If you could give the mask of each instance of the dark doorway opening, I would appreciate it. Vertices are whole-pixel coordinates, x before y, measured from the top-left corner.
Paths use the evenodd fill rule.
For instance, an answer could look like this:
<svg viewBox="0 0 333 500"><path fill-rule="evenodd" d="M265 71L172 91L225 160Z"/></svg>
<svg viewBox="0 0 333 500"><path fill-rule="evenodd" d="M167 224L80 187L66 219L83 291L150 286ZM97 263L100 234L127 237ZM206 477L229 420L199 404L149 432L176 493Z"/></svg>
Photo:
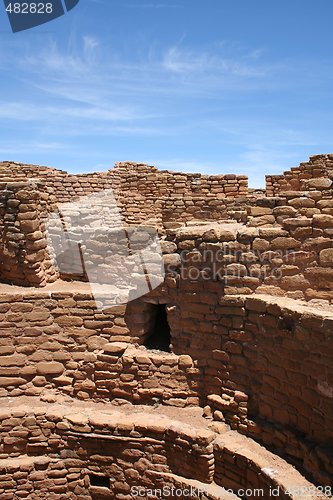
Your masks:
<svg viewBox="0 0 333 500"><path fill-rule="evenodd" d="M89 477L91 486L100 487L110 488L110 481L108 477L102 475L94 474L90 474Z"/></svg>
<svg viewBox="0 0 333 500"><path fill-rule="evenodd" d="M171 341L170 328L167 317L166 306L161 304L159 305L154 305L152 312L152 322L148 337L144 343L145 347L149 349L155 349L167 352L170 352L170 345Z"/></svg>

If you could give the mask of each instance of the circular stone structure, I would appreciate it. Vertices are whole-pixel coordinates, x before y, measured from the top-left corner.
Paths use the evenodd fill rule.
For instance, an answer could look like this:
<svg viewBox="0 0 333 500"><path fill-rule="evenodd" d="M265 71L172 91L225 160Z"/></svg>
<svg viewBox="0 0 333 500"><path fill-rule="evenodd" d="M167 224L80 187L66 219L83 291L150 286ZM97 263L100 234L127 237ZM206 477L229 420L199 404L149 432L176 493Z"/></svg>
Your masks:
<svg viewBox="0 0 333 500"><path fill-rule="evenodd" d="M118 499L129 499L137 497L148 497L163 498L174 492L174 497L187 498L192 491L192 497L211 499L256 498L268 498L275 492L274 496L282 499L299 498L298 491L308 491L308 498L328 498L323 495L314 496L315 487L307 481L294 468L253 441L224 425L203 418L198 408L187 409L134 407L130 404L118 407L108 404L76 401L69 398L56 398L49 394L45 403L36 398L21 397L19 401L8 400L1 409L0 418L1 441L0 446L0 493L2 499L23 498L39 499L43 498Z"/></svg>

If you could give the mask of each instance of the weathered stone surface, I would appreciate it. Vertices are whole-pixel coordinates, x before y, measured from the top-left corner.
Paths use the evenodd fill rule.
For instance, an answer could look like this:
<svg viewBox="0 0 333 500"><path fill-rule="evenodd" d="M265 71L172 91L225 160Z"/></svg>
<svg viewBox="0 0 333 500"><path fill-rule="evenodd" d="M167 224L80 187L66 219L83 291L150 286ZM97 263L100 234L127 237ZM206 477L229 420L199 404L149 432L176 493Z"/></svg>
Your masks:
<svg viewBox="0 0 333 500"><path fill-rule="evenodd" d="M271 247L273 250L276 249L295 249L300 247L301 243L297 240L293 238L283 237L277 237L279 238L274 238L271 242Z"/></svg>
<svg viewBox="0 0 333 500"><path fill-rule="evenodd" d="M115 355L121 355L124 353L128 346L128 344L123 342L114 342L107 344L103 345L103 349L105 353Z"/></svg>
<svg viewBox="0 0 333 500"><path fill-rule="evenodd" d="M22 385L26 383L26 380L22 378L18 377L0 377L0 387L14 386L18 386Z"/></svg>
<svg viewBox="0 0 333 500"><path fill-rule="evenodd" d="M329 248L320 251L319 258L320 265L326 267L333 267L333 248Z"/></svg>
<svg viewBox="0 0 333 500"><path fill-rule="evenodd" d="M64 371L64 367L61 363L57 362L41 362L37 363L37 373L41 374L42 375L61 375Z"/></svg>
<svg viewBox="0 0 333 500"><path fill-rule="evenodd" d="M161 244L161 249L164 254L169 254L173 253L177 251L177 246L174 242L166 241L161 241L160 246Z"/></svg>
<svg viewBox="0 0 333 500"><path fill-rule="evenodd" d="M329 189L332 185L332 180L326 177L322 177L318 178L312 179L306 182L307 187L310 188L314 188L320 190Z"/></svg>
<svg viewBox="0 0 333 500"><path fill-rule="evenodd" d="M171 268L176 268L180 266L181 264L181 257L177 254L168 254L163 256L163 262L166 269Z"/></svg>
<svg viewBox="0 0 333 500"><path fill-rule="evenodd" d="M313 218L313 222L314 226L323 227L333 227L333 215L319 214L314 214Z"/></svg>

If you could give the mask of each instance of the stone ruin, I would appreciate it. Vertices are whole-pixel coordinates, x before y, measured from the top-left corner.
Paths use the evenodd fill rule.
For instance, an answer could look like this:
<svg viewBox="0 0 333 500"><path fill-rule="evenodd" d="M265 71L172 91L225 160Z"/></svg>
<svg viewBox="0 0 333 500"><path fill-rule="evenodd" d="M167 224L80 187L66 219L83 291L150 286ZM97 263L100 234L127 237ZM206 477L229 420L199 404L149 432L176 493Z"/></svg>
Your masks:
<svg viewBox="0 0 333 500"><path fill-rule="evenodd" d="M319 155L281 175L266 177L266 190L249 189L246 176L188 174L163 171L144 164L125 162L104 173L73 175L51 168L7 162L0 163L0 402L0 499L65 499L200 498L204 499L261 498L297 499L332 498L333 481L333 155ZM101 276L108 276L108 285L127 293L123 301L108 288L103 292L94 286ZM93 280L89 271L92 262L102 272ZM121 256L113 242L117 241L126 252ZM59 226L51 226L54 213Z"/></svg>

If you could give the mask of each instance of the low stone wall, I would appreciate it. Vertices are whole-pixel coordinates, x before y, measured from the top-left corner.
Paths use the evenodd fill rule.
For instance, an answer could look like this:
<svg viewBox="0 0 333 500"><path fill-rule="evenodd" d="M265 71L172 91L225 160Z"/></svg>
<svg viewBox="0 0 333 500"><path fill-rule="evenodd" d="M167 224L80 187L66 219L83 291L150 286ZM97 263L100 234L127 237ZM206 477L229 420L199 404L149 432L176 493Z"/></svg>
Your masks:
<svg viewBox="0 0 333 500"><path fill-rule="evenodd" d="M199 498L237 498L239 493L246 488L253 490L256 498L266 499L267 490L272 487L279 488L278 498L299 499L303 496L292 492L292 488L308 492L303 497L308 499L327 498L284 461L275 457L249 439L234 432L226 432L220 436L199 423L191 426L162 414L135 413L87 405L83 408L74 403L55 405L47 409L37 401L33 411L23 406L8 407L0 413L0 497L9 500L15 494L20 497L42 498L51 494L53 498L95 498L99 500L112 497L118 500L130 500L136 491L146 491L167 486L200 489ZM236 494L226 491L217 485L234 490ZM284 493L291 489L289 496ZM9 401L3 401L7 407Z"/></svg>
<svg viewBox="0 0 333 500"><path fill-rule="evenodd" d="M0 178L9 177L13 180L20 178L30 179L37 178L44 181L47 186L52 189L58 203L73 202L76 198L94 194L103 190L112 189L114 196L126 222L130 224L153 222L161 226L162 209L167 212L170 208L176 208L179 201L193 201L193 207L197 202L202 207L207 196L212 200L246 196L248 192L247 177L232 174L211 176L199 174L190 174L159 170L155 167L139 163L127 162L116 163L115 168L106 172L87 174L72 175L60 170L32 165L26 165L13 162L1 162L0 167ZM206 204L202 217L209 212L221 212L217 207ZM217 214L212 217L222 218Z"/></svg>
<svg viewBox="0 0 333 500"><path fill-rule="evenodd" d="M27 289L16 293L0 294L0 395L33 395L40 394L45 387L57 387L66 392L72 393L76 376L80 377L80 365L97 361L96 352L101 352L104 345L111 341L132 341L124 320L125 306L115 306L105 314L98 308L92 294L87 292L31 291Z"/></svg>
<svg viewBox="0 0 333 500"><path fill-rule="evenodd" d="M126 345L136 340L126 322L126 308L118 307L104 313L98 310L92 296L86 293L40 291L1 295L0 383L2 396L39 395L50 388L85 399L123 399L137 403L185 406L196 404L207 397L216 418L225 420L234 428L247 433L294 459L322 484L330 484L327 477L333 472L330 460L333 422L332 406L333 388L332 358L330 336L333 329L333 316L329 309L314 308L293 300L257 296L224 296L219 285L215 287L209 281L198 284L182 282L178 288L165 289L165 300L169 305L169 321L174 355L162 355ZM126 341L125 345L111 343Z"/></svg>
<svg viewBox="0 0 333 500"><path fill-rule="evenodd" d="M331 343L331 336L333 329L333 312L330 306L312 306L300 301L279 297L254 295L248 296L225 296L220 283L209 280L194 281L170 278L171 287L158 292L161 301L168 304L168 319L170 326L173 352L191 356L199 373L201 399L207 398L215 419L224 420L234 428L272 447L283 456L287 456L301 468L313 475L320 484L331 485L332 470L333 416L332 410L333 390L333 355ZM139 311L139 303L135 309Z"/></svg>
<svg viewBox="0 0 333 500"><path fill-rule="evenodd" d="M88 488L95 498L107 498L112 493L116 499L121 494L129 494L130 486L154 487L155 481L150 473L154 471L163 473L175 471L178 475L209 483L213 480L214 466L212 441L216 438L214 433L204 429L194 429L185 424L156 415L149 418L146 413L127 415L111 409L97 412L91 408L82 409L63 406L44 411L24 411L17 409L13 414L2 412L0 416L1 424L0 431L0 459L24 455L35 456L47 455L57 463L49 464L45 463L40 473L28 479L37 481L33 486L37 491L41 485L45 492L64 493L69 490L74 490L75 495L88 494ZM93 484L89 477L93 474L102 475L109 478L109 487L101 488ZM3 489L16 489L16 480L0 482ZM52 481L62 488L53 490ZM45 484L38 484L38 476L40 481L44 480ZM61 482L52 480L62 478ZM71 466L77 470L71 471ZM57 472L50 473L50 469Z"/></svg>
<svg viewBox="0 0 333 500"><path fill-rule="evenodd" d="M314 214L308 217L291 215L295 212L289 212L291 207L279 206L273 209L258 207L250 208L252 215L247 225L230 223L191 225L168 231L167 239L171 242L174 255L164 256L169 285L172 279L186 281L190 287L191 282L197 282L208 289L216 286L222 288L225 294L254 293L266 293L304 300L320 299L333 302L333 241L331 235L333 228L333 214ZM280 222L275 224L275 215L258 215L267 212L275 212ZM267 224L261 224L262 219L267 219ZM272 219L268 225L268 216Z"/></svg>
<svg viewBox="0 0 333 500"><path fill-rule="evenodd" d="M193 360L188 356L147 350L143 347L134 347L133 343L138 340L131 332L126 322L126 306L115 306L103 312L99 310L93 296L87 293L35 292L26 291L12 295L0 295L0 335L0 395L37 395L48 389L56 389L67 394L74 395L81 399L103 399L107 401L118 399L128 400L137 404L157 404L162 403L174 406L193 406L199 404L199 371L195 368Z"/></svg>
<svg viewBox="0 0 333 500"><path fill-rule="evenodd" d="M89 364L81 368L81 380L77 378L74 387L74 394L81 399L103 399L108 401L120 398L138 404L164 404L181 407L199 405L199 383L198 378L199 372L194 366L193 360L188 356L184 355L178 356L171 353L165 353L136 347L123 343L114 342L103 346L103 353L97 355L97 360L93 367Z"/></svg>
<svg viewBox="0 0 333 500"><path fill-rule="evenodd" d="M81 460L69 459L61 459L49 458L45 456L37 457L22 456L14 459L0 460L0 495L3 500L11 500L14 498L28 498L34 500L50 497L56 499L64 498L64 494L68 498L75 499L80 495L81 500L91 500L91 496L84 485L84 480L82 477L82 468L83 464Z"/></svg>
<svg viewBox="0 0 333 500"><path fill-rule="evenodd" d="M333 154L328 154L326 155L319 155L311 156L308 162L301 163L299 167L295 167L287 171L285 171L283 175L266 175L266 190L267 196L278 196L288 191L318 190L326 192L327 196L332 196L333 161Z"/></svg>
<svg viewBox="0 0 333 500"><path fill-rule="evenodd" d="M287 465L284 461L277 457L272 460L272 455L267 450L251 440L247 440L238 434L227 432L215 440L214 445L215 469L214 481L224 487L244 494L245 498L249 499L262 498L267 499L276 497L283 500L295 497L300 499L315 496L322 497L331 495L333 489L329 486L319 487L300 484L298 471Z"/></svg>

